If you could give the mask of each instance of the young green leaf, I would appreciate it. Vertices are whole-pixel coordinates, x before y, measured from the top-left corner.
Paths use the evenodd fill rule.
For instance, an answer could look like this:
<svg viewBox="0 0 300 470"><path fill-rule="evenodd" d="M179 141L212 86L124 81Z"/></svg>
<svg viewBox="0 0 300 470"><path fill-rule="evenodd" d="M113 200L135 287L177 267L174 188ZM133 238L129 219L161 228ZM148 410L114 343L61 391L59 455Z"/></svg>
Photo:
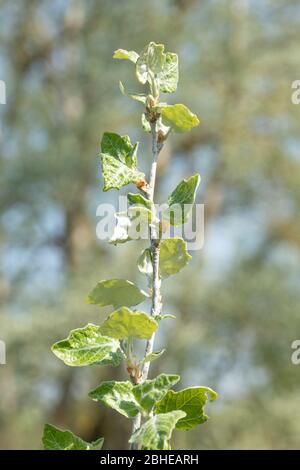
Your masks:
<svg viewBox="0 0 300 470"><path fill-rule="evenodd" d="M124 186L131 183L137 184L145 179L145 175L137 169L137 156L136 156L138 144L132 145L128 136L121 136L117 134L105 132L101 142L101 161L104 180L104 191L108 191L110 189L119 189Z"/></svg>
<svg viewBox="0 0 300 470"><path fill-rule="evenodd" d="M126 306L128 307L137 305L150 296L147 293L141 290L133 283L127 280L119 279L111 279L109 280L105 280L98 282L94 289L89 294L87 298L87 303L102 306L107 306L112 305L116 309L122 306Z"/></svg>
<svg viewBox="0 0 300 470"><path fill-rule="evenodd" d="M96 401L100 401L106 406L110 407L128 418L133 418L141 411L141 407L135 398L132 392L133 386L129 381L124 382L108 381L102 383L96 388L89 393L89 397Z"/></svg>
<svg viewBox="0 0 300 470"><path fill-rule="evenodd" d="M158 325L150 316L143 312L137 311L133 311L125 307L123 307L109 315L107 319L100 328L103 335L104 335L121 340L130 337L134 337L140 339L149 339L157 329Z"/></svg>
<svg viewBox="0 0 300 470"><path fill-rule="evenodd" d="M154 318L158 323L162 320L167 319L175 319L176 317L175 315L169 314L158 314L160 315L156 315Z"/></svg>
<svg viewBox="0 0 300 470"><path fill-rule="evenodd" d="M147 96L145 94L137 93L133 93L127 92L122 82L120 80L119 85L119 87L122 94L127 97L136 101L140 102L145 105L146 105Z"/></svg>
<svg viewBox="0 0 300 470"><path fill-rule="evenodd" d="M54 344L51 349L53 353L67 365L72 366L87 366L93 364L118 366L123 357L120 348L119 341L110 337L103 336L100 331L100 327L92 324L89 324L83 328L72 330L67 338Z"/></svg>
<svg viewBox="0 0 300 470"><path fill-rule="evenodd" d="M138 147L138 142L134 145L132 145L129 136L121 136L115 133L105 132L103 135L101 143L101 152L112 156L118 159L123 163L129 166L131 166L137 163L136 155Z"/></svg>
<svg viewBox="0 0 300 470"><path fill-rule="evenodd" d="M164 45L151 42L143 49L136 63L136 74L139 81L143 84L152 79L148 75L154 76L162 71L163 66L166 60L166 56L164 53Z"/></svg>
<svg viewBox="0 0 300 470"><path fill-rule="evenodd" d="M136 399L141 406L146 412L150 413L156 402L162 399L170 388L172 387L180 380L180 376L176 375L165 374L161 374L155 378L151 380L147 380L133 388L133 393Z"/></svg>
<svg viewBox="0 0 300 470"><path fill-rule="evenodd" d="M164 355L165 349L163 349L157 352L153 352L145 356L139 363L141 365L142 365L148 362L152 362L160 357L163 353Z"/></svg>
<svg viewBox="0 0 300 470"><path fill-rule="evenodd" d="M141 426L131 437L129 441L131 443L139 444L143 449L150 450L170 450L170 444L169 442L173 431L178 420L184 417L185 413L181 411L172 411L171 413L159 414L156 415Z"/></svg>
<svg viewBox="0 0 300 470"><path fill-rule="evenodd" d="M160 247L160 254L159 267L160 277L163 278L173 275L177 273L186 266L192 257L188 254L187 249L186 243L183 239L179 238L169 238L162 241Z"/></svg>
<svg viewBox="0 0 300 470"><path fill-rule="evenodd" d="M183 224L187 221L191 208L195 201L196 192L200 182L200 176L201 175L197 174L187 179L182 180L169 197L167 202L169 207L166 211L164 211L163 217L169 221L171 225L178 225Z"/></svg>
<svg viewBox="0 0 300 470"><path fill-rule="evenodd" d="M139 271L143 274L147 276L148 279L150 284L152 283L153 270L152 259L151 249L150 248L146 248L141 254L138 259L137 263Z"/></svg>
<svg viewBox="0 0 300 470"><path fill-rule="evenodd" d="M138 58L139 58L139 54L134 51L128 51L123 49L119 49L114 52L113 58L118 59L129 60L133 62L134 63L136 63Z"/></svg>
<svg viewBox="0 0 300 470"><path fill-rule="evenodd" d="M104 184L103 191L105 192L111 189L118 189L131 183L138 184L142 181L144 181L145 176L143 172L138 171L136 167L130 167L124 164L116 158L106 154L101 153L101 159L102 169L104 180Z"/></svg>
<svg viewBox="0 0 300 470"><path fill-rule="evenodd" d="M190 131L193 127L198 126L199 122L197 116L188 109L185 105L181 104L177 104L173 105L169 105L162 108L162 121L164 125L172 127L173 130L180 133Z"/></svg>
<svg viewBox="0 0 300 470"><path fill-rule="evenodd" d="M101 450L105 439L101 438L91 443L89 443L76 436L70 431L64 431L50 424L46 424L44 427L44 431L42 440L43 444L45 450Z"/></svg>
<svg viewBox="0 0 300 470"><path fill-rule="evenodd" d="M163 399L157 403L155 412L158 414L165 413L175 410L180 410L185 412L186 416L178 421L176 425L177 429L187 430L205 422L208 418L204 411L204 407L208 400L212 401L216 399L218 394L208 387L192 387L181 391L175 392L171 390L167 392Z"/></svg>
<svg viewBox="0 0 300 470"><path fill-rule="evenodd" d="M130 205L138 207L138 206L142 206L150 210L152 209L152 203L151 201L140 194L138 194L128 193L127 196L128 202Z"/></svg>
<svg viewBox="0 0 300 470"><path fill-rule="evenodd" d="M124 243L128 241L142 239L147 239L149 236L149 231L150 223L152 220L152 211L148 209L148 208L141 204L142 205L130 206L126 212L115 213L115 217L117 222L115 226L113 234L109 241L109 242L113 244ZM152 223L157 223L155 219Z"/></svg>
<svg viewBox="0 0 300 470"><path fill-rule="evenodd" d="M177 88L178 78L178 58L177 54L166 52L166 59L164 64L162 70L159 75L159 86L161 91L168 93L175 92Z"/></svg>

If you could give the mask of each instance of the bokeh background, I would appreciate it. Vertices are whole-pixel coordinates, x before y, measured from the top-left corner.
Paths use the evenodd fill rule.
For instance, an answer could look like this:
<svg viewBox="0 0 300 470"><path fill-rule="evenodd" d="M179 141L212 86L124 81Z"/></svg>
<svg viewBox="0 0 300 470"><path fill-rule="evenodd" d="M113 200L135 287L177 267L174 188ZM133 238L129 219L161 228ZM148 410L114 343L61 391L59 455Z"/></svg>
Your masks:
<svg viewBox="0 0 300 470"><path fill-rule="evenodd" d="M172 443L175 448L197 449L300 448L300 368L291 363L291 342L300 337L300 221L300 155L299 150L300 108L291 103L291 82L300 78L300 4L292 0L131 0L125 1L97 0L1 0L0 5L0 78L7 84L7 105L0 105L1 251L0 274L0 338L7 344L7 364L0 367L0 448L41 448L42 425L47 422L71 429L87 441L105 435L107 449L126 448L130 425L124 417L88 399L87 392L102 380L126 378L123 368L68 368L51 354L50 344L67 336L70 329L101 321L107 312L85 304L85 296L98 280L121 276L145 285L134 264L144 245L132 242L116 248L96 239L96 207L100 202L115 200L115 190L103 195L100 167L97 156L101 134L106 130L125 133L142 142L140 158L142 169L149 169L150 143L140 124L141 106L124 98L118 91L119 78L132 90L138 90L131 64L112 60L112 52L119 47L140 51L150 40L166 43L166 49L180 54L180 80L177 94L168 95L169 103L183 102L201 117L201 126L187 135L171 136L160 160L157 197L160 202L181 179L197 171L203 176L197 202L205 204L205 248L192 253L194 261L176 277L170 278L163 285L165 313L177 314L177 320L165 321L156 346L167 343L167 353L151 367L151 377L161 372L182 374L181 387L198 384L207 385L219 392L219 401L209 406L210 421L190 432L176 432Z"/></svg>

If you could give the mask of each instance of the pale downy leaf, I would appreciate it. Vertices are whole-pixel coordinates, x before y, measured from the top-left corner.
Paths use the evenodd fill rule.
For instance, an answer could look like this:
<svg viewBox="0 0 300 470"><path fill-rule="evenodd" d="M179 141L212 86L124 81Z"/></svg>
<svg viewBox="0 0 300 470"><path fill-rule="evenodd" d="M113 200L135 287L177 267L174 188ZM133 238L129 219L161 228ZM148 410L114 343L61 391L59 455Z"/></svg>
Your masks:
<svg viewBox="0 0 300 470"><path fill-rule="evenodd" d="M199 121L196 115L189 110L185 105L181 104L171 105L165 106L162 110L162 121L164 125L172 127L173 130L180 133L190 131L194 127L199 125Z"/></svg>
<svg viewBox="0 0 300 470"><path fill-rule="evenodd" d="M133 311L125 307L123 307L110 314L106 321L100 327L102 334L114 338L121 340L130 337L134 337L140 339L149 339L156 330L158 326L157 322L144 312L137 311Z"/></svg>
<svg viewBox="0 0 300 470"><path fill-rule="evenodd" d="M101 161L104 180L104 191L108 191L110 189L119 189L124 186L131 183L138 184L142 181L144 181L145 175L137 169L137 154L138 142L134 145L130 143L130 138L127 136L121 136L117 134L105 132L101 142Z"/></svg>
<svg viewBox="0 0 300 470"><path fill-rule="evenodd" d="M205 422L208 418L204 411L204 407L208 400L212 401L216 399L218 394L208 387L192 387L181 391L175 392L171 390L167 392L162 400L157 403L155 410L157 414L171 412L169 411L180 410L185 412L186 416L178 421L176 425L177 429L187 430Z"/></svg>
<svg viewBox="0 0 300 470"><path fill-rule="evenodd" d="M172 225L177 225L184 224L188 219L189 214L195 201L196 192L200 182L200 175L196 174L188 179L185 179L179 183L179 184L171 194L168 199L168 207L163 213L163 218L168 221Z"/></svg>
<svg viewBox="0 0 300 470"><path fill-rule="evenodd" d="M127 97L139 102L140 102L145 105L146 104L147 96L144 94L139 93L135 93L127 92L122 82L120 80L119 85L119 87L122 94Z"/></svg>
<svg viewBox="0 0 300 470"><path fill-rule="evenodd" d="M133 385L128 381L124 382L108 381L102 383L96 388L89 393L89 397L96 401L100 401L105 405L117 411L128 418L133 418L142 410L139 404L132 393Z"/></svg>
<svg viewBox="0 0 300 470"><path fill-rule="evenodd" d="M184 417L185 413L181 411L174 411L172 412L163 414L159 414L150 419L139 428L131 437L129 442L139 444L144 450L170 450L170 444L169 442L173 431L178 420Z"/></svg>
<svg viewBox="0 0 300 470"><path fill-rule="evenodd" d="M130 281L122 279L111 279L109 280L105 280L98 282L94 289L89 294L87 298L87 303L102 306L107 306L111 305L115 308L126 306L128 307L137 305L145 300L148 296L148 294L138 288L135 284Z"/></svg>
<svg viewBox="0 0 300 470"><path fill-rule="evenodd" d="M117 222L115 226L113 234L109 242L114 244L123 243L132 240L149 239L149 231L150 223L158 223L155 221L151 222L152 218L152 211L142 205L138 205L136 206L130 206L126 212L116 213L115 216Z"/></svg>
<svg viewBox="0 0 300 470"><path fill-rule="evenodd" d="M50 424L45 424L42 441L45 450L101 450L103 446L104 440L103 438L100 438L95 441L91 443L85 441L78 437L68 430L62 430Z"/></svg>
<svg viewBox="0 0 300 470"><path fill-rule="evenodd" d="M183 239L175 237L166 239L161 242L160 249L159 270L161 278L165 278L169 276L177 273L186 266L191 259L192 258L187 251L187 247L186 243Z"/></svg>
<svg viewBox="0 0 300 470"><path fill-rule="evenodd" d="M134 387L133 392L135 397L143 409L149 413L152 409L156 402L162 399L169 389L175 385L180 379L180 376L176 375L165 374L161 374L154 379L148 380Z"/></svg>
<svg viewBox="0 0 300 470"><path fill-rule="evenodd" d="M134 51L128 51L123 49L119 49L114 52L113 58L118 59L129 60L133 62L134 63L136 63L138 58L139 58L139 54Z"/></svg>
<svg viewBox="0 0 300 470"><path fill-rule="evenodd" d="M72 330L67 338L54 344L51 349L53 353L67 365L72 366L87 366L92 364L117 366L121 361L123 357L120 348L119 340L104 336L100 331L100 327L92 324L89 324L83 328Z"/></svg>
<svg viewBox="0 0 300 470"><path fill-rule="evenodd" d="M140 362L141 365L144 364L148 362L152 362L157 359L163 354L164 354L165 350L166 349L162 349L162 350L155 352L153 352L145 356Z"/></svg>

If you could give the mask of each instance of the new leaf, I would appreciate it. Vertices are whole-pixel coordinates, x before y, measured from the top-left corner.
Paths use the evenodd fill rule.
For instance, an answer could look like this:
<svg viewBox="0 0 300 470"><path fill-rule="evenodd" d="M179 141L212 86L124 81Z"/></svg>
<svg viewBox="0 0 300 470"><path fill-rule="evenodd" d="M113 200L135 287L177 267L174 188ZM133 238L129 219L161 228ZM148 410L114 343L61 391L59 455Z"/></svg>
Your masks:
<svg viewBox="0 0 300 470"><path fill-rule="evenodd" d="M87 366L92 364L117 366L121 361L123 357L120 348L119 340L104 336L100 331L100 327L92 324L89 324L83 328L72 330L67 338L54 344L52 348L53 353L67 365L72 366Z"/></svg>
<svg viewBox="0 0 300 470"><path fill-rule="evenodd" d="M101 438L91 443L89 443L76 436L70 431L64 431L50 424L46 424L44 427L44 431L42 440L43 444L45 450L101 450L105 439Z"/></svg>
<svg viewBox="0 0 300 470"><path fill-rule="evenodd" d="M157 403L155 412L158 414L165 413L175 410L180 410L185 412L186 416L179 420L176 425L176 428L183 430L187 430L205 422L208 418L204 411L204 407L208 400L212 401L217 398L217 393L207 387L192 387L181 391L175 392L171 390L167 392L163 399Z"/></svg>

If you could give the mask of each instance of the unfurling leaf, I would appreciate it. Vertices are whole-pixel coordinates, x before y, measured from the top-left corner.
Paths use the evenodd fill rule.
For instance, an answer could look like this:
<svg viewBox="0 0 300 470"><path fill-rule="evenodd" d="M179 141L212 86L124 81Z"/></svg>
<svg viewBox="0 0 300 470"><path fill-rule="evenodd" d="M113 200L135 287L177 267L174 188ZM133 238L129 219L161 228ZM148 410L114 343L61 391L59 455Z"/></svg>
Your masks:
<svg viewBox="0 0 300 470"><path fill-rule="evenodd" d="M164 355L165 349L163 349L157 352L153 352L145 356L139 363L140 365L144 364L148 362L152 362L160 357L163 353Z"/></svg>
<svg viewBox="0 0 300 470"><path fill-rule="evenodd" d="M169 197L167 202L169 207L163 214L163 217L167 219L171 225L178 225L183 224L187 221L191 208L195 201L196 192L200 182L200 176L201 175L197 174L187 179L182 180Z"/></svg>
<svg viewBox="0 0 300 470"><path fill-rule="evenodd" d="M108 381L101 384L96 388L89 393L89 397L96 401L100 401L105 405L117 411L128 418L133 418L141 411L141 407L135 398L132 391L134 386L128 381L124 382Z"/></svg>
<svg viewBox="0 0 300 470"><path fill-rule="evenodd" d="M163 92L168 92L168 93L176 91L178 80L178 57L176 53L164 52L164 45L150 42L142 51L136 63L136 72L138 80L143 84L147 82L149 83L152 90L156 87Z"/></svg>
<svg viewBox="0 0 300 470"><path fill-rule="evenodd" d="M175 319L176 317L175 315L169 314L160 314L158 315L157 315L153 318L158 322L162 321L160 320L169 319Z"/></svg>
<svg viewBox="0 0 300 470"><path fill-rule="evenodd" d="M138 184L142 180L144 180L145 175L137 169L137 156L136 156L138 144L132 145L128 136L121 136L117 134L105 132L101 142L101 161L104 180L104 191L108 191L110 189L119 189L123 186L132 183Z"/></svg>
<svg viewBox="0 0 300 470"><path fill-rule="evenodd" d="M145 105L146 103L147 97L145 94L137 93L133 93L127 92L122 82L120 80L119 85L119 87L121 92L123 95L136 101L140 102Z"/></svg>
<svg viewBox="0 0 300 470"><path fill-rule="evenodd" d="M164 52L164 45L151 42L143 49L136 63L136 74L139 81L144 85L147 81L151 81L150 75L153 77L161 72L166 59Z"/></svg>
<svg viewBox="0 0 300 470"><path fill-rule="evenodd" d="M138 194L128 193L127 196L128 201L130 205L135 206L135 207L142 206L150 210L152 209L152 203L151 201L140 194Z"/></svg>
<svg viewBox="0 0 300 470"><path fill-rule="evenodd" d="M218 394L208 387L192 387L187 389L177 392L171 390L167 392L163 399L157 403L155 412L158 414L165 413L176 410L180 410L185 412L186 416L179 420L176 425L177 429L187 430L205 422L208 418L204 411L204 407L208 400L212 401L216 399Z"/></svg>
<svg viewBox="0 0 300 470"><path fill-rule="evenodd" d="M183 239L179 238L169 238L162 241L160 247L160 252L159 267L160 277L165 278L169 276L177 273L186 266L192 257L188 254L187 249L186 243Z"/></svg>
<svg viewBox="0 0 300 470"><path fill-rule="evenodd" d="M95 288L90 293L87 298L87 303L102 306L107 306L111 305L116 309L122 306L126 306L128 307L137 305L145 300L148 296L148 294L141 290L133 283L127 280L119 279L112 279L108 280L105 280L98 282Z"/></svg>
<svg viewBox="0 0 300 470"><path fill-rule="evenodd" d="M113 234L109 242L114 244L123 243L132 240L145 239L149 239L149 227L152 220L152 212L146 207L142 205L130 206L126 212L122 212L114 214L117 221L115 226ZM153 223L157 223L155 220Z"/></svg>
<svg viewBox="0 0 300 470"><path fill-rule="evenodd" d="M197 116L188 109L185 105L181 104L177 104L173 105L168 105L162 108L162 121L164 125L169 126L176 132L185 132L190 131L193 127L198 126L199 122Z"/></svg>
<svg viewBox="0 0 300 470"><path fill-rule="evenodd" d="M109 315L106 321L100 327L102 334L114 338L121 340L130 337L134 337L140 339L149 339L156 330L158 326L157 322L144 312L137 311L133 311L125 307L123 307Z"/></svg>
<svg viewBox="0 0 300 470"><path fill-rule="evenodd" d="M149 284L151 285L152 283L153 270L152 257L151 250L150 248L146 248L141 254L137 262L138 268L141 273L146 275L148 279Z"/></svg>
<svg viewBox="0 0 300 470"><path fill-rule="evenodd" d="M166 55L166 59L161 72L159 75L159 81L160 91L169 93L175 92L177 88L178 78L178 58L177 54L168 52Z"/></svg>
<svg viewBox="0 0 300 470"><path fill-rule="evenodd" d="M72 330L67 338L54 344L52 348L53 353L67 365L72 366L87 366L93 364L118 366L123 357L120 348L119 341L110 337L107 337L101 334L100 327L92 324L89 324L83 328Z"/></svg>
<svg viewBox="0 0 300 470"><path fill-rule="evenodd" d="M150 450L170 450L170 444L169 442L173 431L178 420L184 417L185 413L181 411L173 411L173 412L162 414L158 414L156 415L141 426L131 437L129 442L139 444L143 449Z"/></svg>
<svg viewBox="0 0 300 470"><path fill-rule="evenodd" d="M60 429L50 424L45 424L42 441L45 450L101 450L103 446L104 440L102 437L93 442L89 443L76 436L70 431L66 430L66 431Z"/></svg>
<svg viewBox="0 0 300 470"><path fill-rule="evenodd" d="M128 51L123 49L119 49L114 52L113 58L118 59L129 60L133 62L133 63L137 63L136 62L139 57L139 54L134 51Z"/></svg>
<svg viewBox="0 0 300 470"><path fill-rule="evenodd" d="M141 406L146 412L150 413L155 403L162 399L170 388L174 386L180 379L180 376L176 375L165 374L161 374L154 379L146 381L138 385L133 388L133 392L136 399Z"/></svg>

